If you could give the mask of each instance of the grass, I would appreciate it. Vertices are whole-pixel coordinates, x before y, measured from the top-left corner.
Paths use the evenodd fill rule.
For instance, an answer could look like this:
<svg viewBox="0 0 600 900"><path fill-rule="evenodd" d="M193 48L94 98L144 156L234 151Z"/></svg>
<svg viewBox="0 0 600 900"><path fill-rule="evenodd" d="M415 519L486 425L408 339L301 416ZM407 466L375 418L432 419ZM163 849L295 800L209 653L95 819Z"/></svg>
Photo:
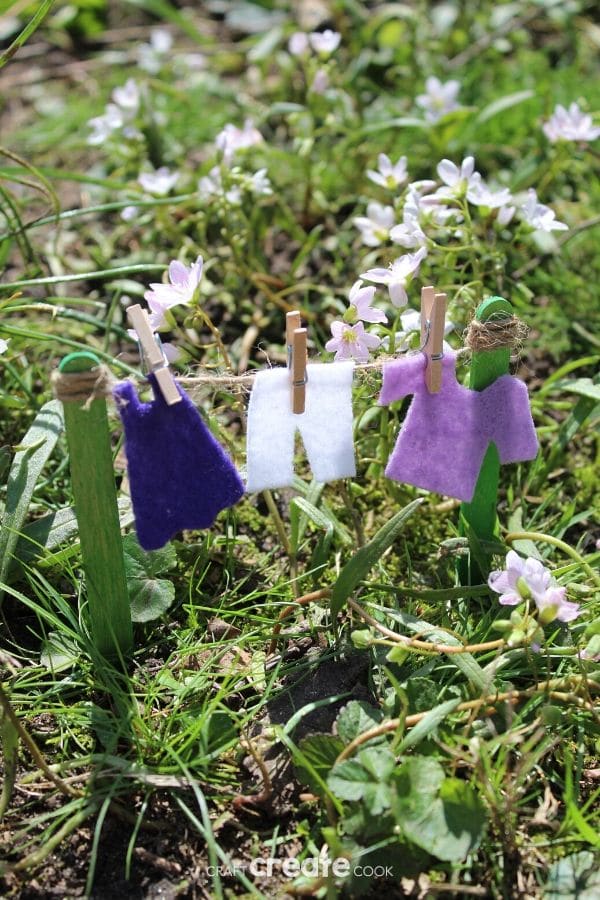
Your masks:
<svg viewBox="0 0 600 900"><path fill-rule="evenodd" d="M550 144L541 130L556 104L577 101L599 121L595 10L590 4L443 4L375 5L343 0L330 5L328 25L342 34L340 47L327 59L291 57L286 41L299 27L290 4L253 3L219 12L177 10L170 3L127 3L125 37L115 32L115 4L58 4L6 65L0 176L0 338L10 342L0 358L0 478L4 528L2 666L2 892L8 897L143 895L166 887L172 896L419 896L558 897L597 887L598 833L598 491L598 142ZM110 419L135 622L135 653L123 666L100 657L92 639L64 434L45 449L29 430L51 396L50 373L67 351L91 348L118 377L141 377L124 310L177 258L189 265L202 253L205 271L192 304L171 310L162 336L182 352L175 366L213 433L243 468L246 382L192 382L196 374L227 375L223 346L235 373L285 363L284 313L299 307L309 328L310 357L326 360L331 320L345 316L349 287L369 268L386 265L408 250L391 242L365 246L353 221L373 201L393 207L395 223L402 221L406 184L388 192L365 177L381 153L406 157L410 180L435 179L438 162L472 155L487 182L517 194L533 187L570 230L534 234L515 218L508 227L461 196L454 202L462 221L426 225L428 255L408 289L409 307L418 308L419 287L432 282L449 295L453 347L483 296L503 294L531 329L513 369L527 381L541 450L535 462L502 467L498 503L499 531L491 546L463 536L457 502L384 478L383 470L407 406L378 407L379 371L357 373L353 396L358 477L320 486L300 453L293 488L247 496L206 531L178 534L161 556L142 554L133 537L120 423L114 409ZM524 603L514 615L484 584L458 585L457 562L469 552L488 569L501 567L510 548L541 560L582 610L575 621L540 623ZM130 76L142 86L130 137L117 130L98 146L87 144L88 125ZM430 74L460 81L459 109L428 125L416 100ZM251 117L264 139L223 163L213 144L222 127ZM139 47L162 20L176 42L151 73L138 67ZM168 196L151 196L137 177L163 164L180 175ZM381 286L374 301L391 319L372 332L393 342L402 322ZM249 178L264 167L272 192L256 193ZM330 79L324 94L309 89L320 67ZM223 192L197 189L205 177L222 178ZM12 542L7 522L37 543ZM22 9L22 29L34 14Z"/></svg>

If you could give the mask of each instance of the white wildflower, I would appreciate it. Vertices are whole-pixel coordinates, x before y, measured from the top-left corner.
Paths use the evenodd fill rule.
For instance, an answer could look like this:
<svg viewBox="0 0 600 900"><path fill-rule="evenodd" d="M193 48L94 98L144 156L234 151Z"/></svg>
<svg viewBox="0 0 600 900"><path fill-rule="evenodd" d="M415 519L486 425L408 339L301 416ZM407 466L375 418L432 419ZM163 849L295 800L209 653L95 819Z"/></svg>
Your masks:
<svg viewBox="0 0 600 900"><path fill-rule="evenodd" d="M457 101L457 96L460 89L460 83L454 79L443 84L436 76L427 78L425 86L425 93L416 97L416 104L425 111L425 117L427 121L434 123L450 112L460 108L460 104Z"/></svg>

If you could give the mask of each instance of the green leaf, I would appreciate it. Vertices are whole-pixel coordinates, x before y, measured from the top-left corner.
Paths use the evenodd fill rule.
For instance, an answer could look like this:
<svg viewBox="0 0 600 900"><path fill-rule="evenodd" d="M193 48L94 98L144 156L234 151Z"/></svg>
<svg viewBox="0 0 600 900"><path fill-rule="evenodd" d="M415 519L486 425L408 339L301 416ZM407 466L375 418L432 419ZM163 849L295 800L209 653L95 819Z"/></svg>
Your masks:
<svg viewBox="0 0 600 900"><path fill-rule="evenodd" d="M395 766L395 756L386 748L373 748L362 750L357 759L344 760L333 768L327 779L328 786L336 796L343 800L352 801L362 801L370 815L377 816L390 807L393 799L393 793L389 781Z"/></svg>
<svg viewBox="0 0 600 900"><path fill-rule="evenodd" d="M527 89L503 96L493 101L485 107L481 111L476 118L476 122L481 123L487 121L496 115L504 111L528 100L534 97L534 90Z"/></svg>
<svg viewBox="0 0 600 900"><path fill-rule="evenodd" d="M565 857L552 863L548 870L548 878L544 892L544 900L571 900L575 898L579 900L596 900L600 894L600 869L596 855L590 851L584 850Z"/></svg>
<svg viewBox="0 0 600 900"><path fill-rule="evenodd" d="M600 383L596 383L590 378L581 378L574 380L561 383L560 387L565 391L577 394L581 396L589 398L596 401L600 401Z"/></svg>
<svg viewBox="0 0 600 900"><path fill-rule="evenodd" d="M335 617L361 580L363 579L388 548L394 543L408 519L423 502L423 498L418 498L410 503L391 518L376 534L369 543L359 549L343 568L333 588L331 600L331 614Z"/></svg>
<svg viewBox="0 0 600 900"><path fill-rule="evenodd" d="M59 672L75 665L80 655L80 651L75 642L69 639L65 634L58 632L50 632L46 640L43 642L40 657L40 664L53 672Z"/></svg>
<svg viewBox="0 0 600 900"><path fill-rule="evenodd" d="M53 5L54 0L42 0L34 15L10 45L0 55L0 68L2 68L36 30L41 24Z"/></svg>
<svg viewBox="0 0 600 900"><path fill-rule="evenodd" d="M433 760L423 757L415 757L408 760L401 768L396 779L397 796L393 806L398 826L408 839L437 858L446 861L457 861L465 858L468 853L477 848L484 834L487 819L485 808L477 793L467 784L456 778L444 778L441 766Z"/></svg>
<svg viewBox="0 0 600 900"><path fill-rule="evenodd" d="M313 734L300 741L298 751L294 756L296 769L300 780L304 781L316 795L324 795L327 778L336 760L344 747L342 740L335 736L328 734Z"/></svg>
<svg viewBox="0 0 600 900"><path fill-rule="evenodd" d="M156 577L173 567L177 561L176 553L171 543L160 550L148 552L144 551L133 534L129 534L124 538L123 545L125 565L129 591L132 622L148 622L160 617L171 605L175 597L175 588L171 581Z"/></svg>
<svg viewBox="0 0 600 900"><path fill-rule="evenodd" d="M403 685L406 691L409 703L409 710L414 713L423 712L432 709L436 704L439 698L440 686L430 678L419 676L410 676Z"/></svg>
<svg viewBox="0 0 600 900"><path fill-rule="evenodd" d="M336 720L336 727L338 735L347 745L359 735L380 724L383 720L384 716L383 712L364 701L351 700L340 712Z"/></svg>
<svg viewBox="0 0 600 900"><path fill-rule="evenodd" d="M424 716L411 730L407 732L398 748L398 752L402 752L417 745L421 741L434 731L447 715L453 711L460 703L460 698L454 698L436 706L427 713Z"/></svg>
<svg viewBox="0 0 600 900"><path fill-rule="evenodd" d="M5 582L7 574L37 480L53 449L64 426L61 402L53 400L43 406L38 413L31 427L26 434L15 456L9 472L4 513L0 530L0 583Z"/></svg>

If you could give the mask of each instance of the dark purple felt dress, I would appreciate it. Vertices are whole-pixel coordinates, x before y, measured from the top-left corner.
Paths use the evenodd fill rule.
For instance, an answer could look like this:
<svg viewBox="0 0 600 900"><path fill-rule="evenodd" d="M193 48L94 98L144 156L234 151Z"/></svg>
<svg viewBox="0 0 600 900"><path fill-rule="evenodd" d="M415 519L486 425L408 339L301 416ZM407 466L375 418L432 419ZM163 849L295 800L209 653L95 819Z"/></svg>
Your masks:
<svg viewBox="0 0 600 900"><path fill-rule="evenodd" d="M132 383L123 381L114 388L113 393L124 427L130 489L137 535L141 546L146 550L159 549L177 532L183 529L197 530L211 526L219 511L236 503L244 493L244 487L237 471L226 453L207 428L194 405L181 387L177 385L182 401L172 406L167 405L154 378L151 374L149 378L154 394L154 401L142 404Z"/></svg>

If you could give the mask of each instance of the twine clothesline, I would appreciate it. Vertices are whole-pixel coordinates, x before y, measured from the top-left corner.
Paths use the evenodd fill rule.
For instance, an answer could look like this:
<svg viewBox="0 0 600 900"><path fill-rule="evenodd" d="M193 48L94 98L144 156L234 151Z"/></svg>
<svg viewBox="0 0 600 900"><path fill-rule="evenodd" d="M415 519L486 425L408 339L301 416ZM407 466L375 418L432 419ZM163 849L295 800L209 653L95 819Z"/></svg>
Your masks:
<svg viewBox="0 0 600 900"><path fill-rule="evenodd" d="M515 316L487 320L483 323L473 319L463 334L465 346L456 353L459 358L471 353L508 347L514 351L520 352L528 332L528 326ZM83 402L89 405L95 398L111 396L113 387L118 381L104 364L92 369L74 373L52 372L52 383L54 394L60 401ZM178 376L177 380L184 388L210 387L250 393L259 369L249 373L220 375L206 372L188 376ZM358 375L367 377L373 373L380 372L385 364L396 357L389 356L373 362L356 364L355 371Z"/></svg>

